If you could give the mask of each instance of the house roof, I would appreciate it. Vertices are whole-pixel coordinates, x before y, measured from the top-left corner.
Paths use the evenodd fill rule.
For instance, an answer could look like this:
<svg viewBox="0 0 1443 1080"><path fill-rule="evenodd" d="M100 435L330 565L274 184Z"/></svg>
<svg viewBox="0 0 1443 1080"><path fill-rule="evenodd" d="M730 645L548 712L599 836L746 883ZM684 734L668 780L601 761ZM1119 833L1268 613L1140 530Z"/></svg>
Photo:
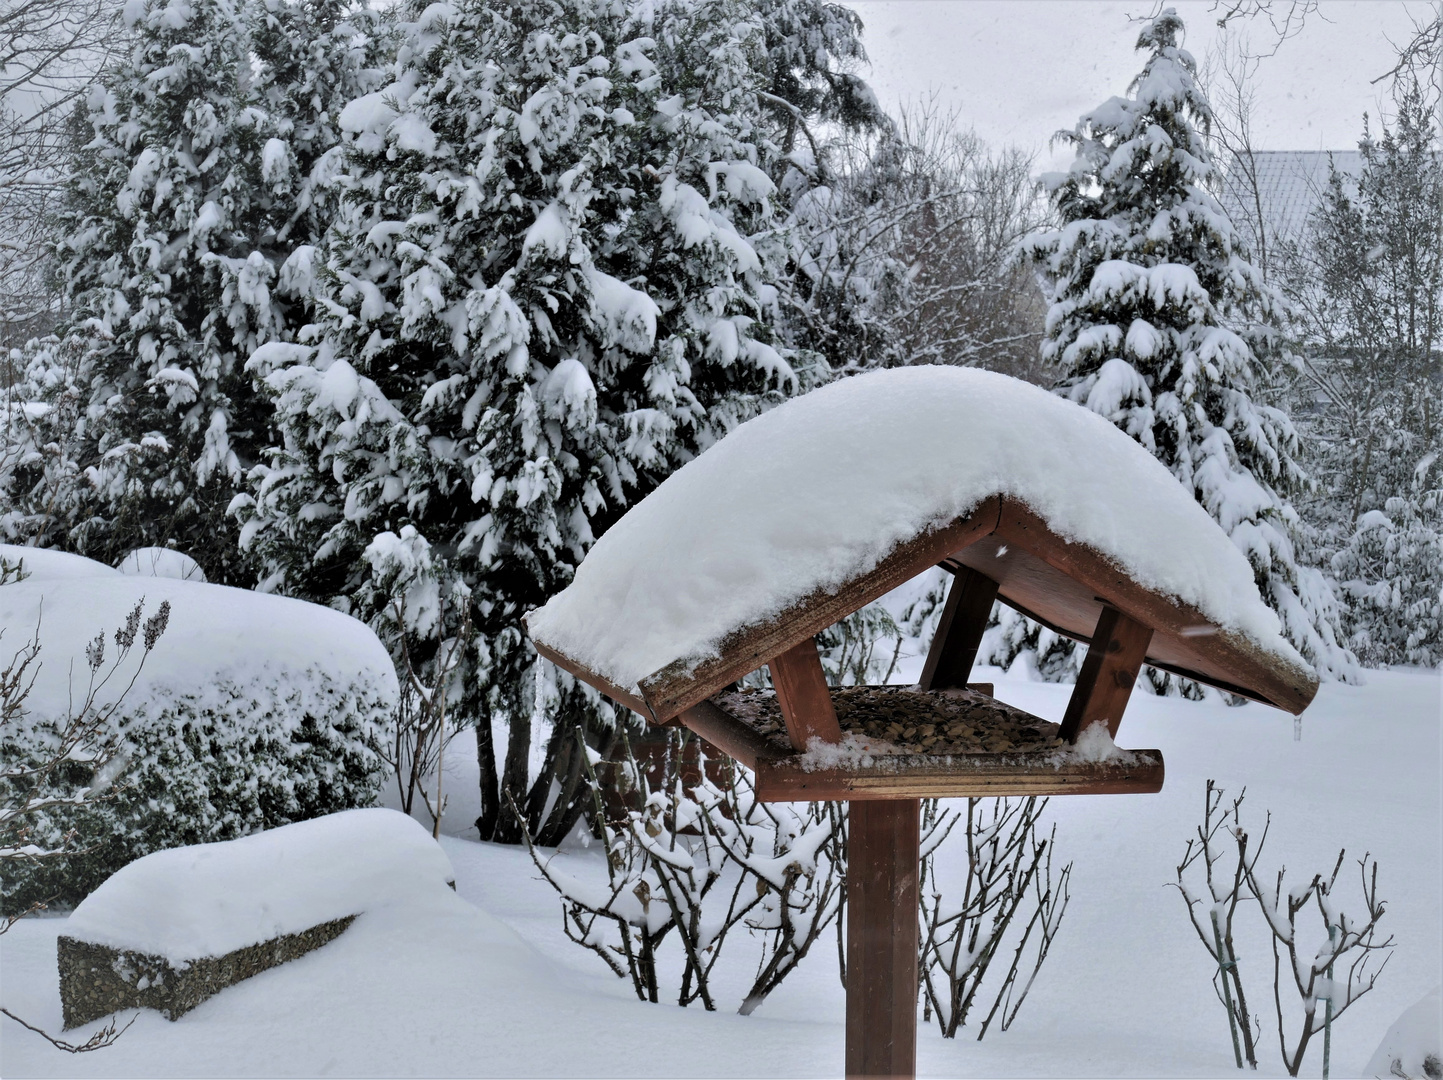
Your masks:
<svg viewBox="0 0 1443 1080"><path fill-rule="evenodd" d="M1331 161L1345 177L1355 178L1362 173L1362 154L1356 150L1335 151L1256 151L1252 153L1252 170L1256 177L1257 197L1255 203L1246 163L1237 163L1225 173L1220 202L1235 221L1254 221L1258 218L1259 203L1269 239L1299 239L1306 229L1310 216L1318 206L1329 181L1329 166Z"/></svg>

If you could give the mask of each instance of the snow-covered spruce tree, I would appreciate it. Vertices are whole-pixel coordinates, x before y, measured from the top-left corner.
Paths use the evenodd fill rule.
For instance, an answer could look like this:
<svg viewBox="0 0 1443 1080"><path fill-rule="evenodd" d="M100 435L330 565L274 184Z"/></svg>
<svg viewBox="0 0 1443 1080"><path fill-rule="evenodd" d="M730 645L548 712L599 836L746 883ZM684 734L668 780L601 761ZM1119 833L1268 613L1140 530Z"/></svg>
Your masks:
<svg viewBox="0 0 1443 1080"><path fill-rule="evenodd" d="M826 368L774 341L774 282L786 252L768 169L779 157L759 95L765 50L761 21L742 3L660 6L640 20L614 0L530 0L513 4L413 4L405 9L389 86L351 102L340 118L348 134L336 220L314 263L316 321L293 344L273 343L255 352L249 367L274 398L283 442L252 475L253 496L237 501L245 546L264 567L265 586L345 606L421 656L458 628L442 624L426 595L469 596L477 643L451 716L475 726L481 773L481 836L517 842L514 802L540 843L553 844L571 827L578 806L547 806L554 763L569 759L578 727L594 733L614 722L613 709L593 692L538 658L522 632L521 617L567 583L594 537L666 474L763 407L825 375ZM533 784L528 765L533 737L550 727L545 764ZM395 588L409 598L404 624L395 625ZM493 721L509 729L504 756L493 745Z"/></svg>
<svg viewBox="0 0 1443 1080"><path fill-rule="evenodd" d="M799 160L825 166L818 128L821 124L850 131L885 129L890 124L870 87L857 73L868 61L861 41L862 21L856 13L840 4L818 0L762 0L754 5L763 27L765 51L762 61L761 101L777 128L777 141L783 153L789 155L804 142L811 153Z"/></svg>
<svg viewBox="0 0 1443 1080"><path fill-rule="evenodd" d="M1204 136L1211 112L1196 81L1193 57L1178 45L1184 24L1170 8L1144 28L1136 46L1150 54L1128 97L1108 100L1058 137L1076 147L1076 160L1067 172L1044 177L1062 226L1029 236L1024 246L1045 280L1050 300L1042 358L1058 367L1058 392L1111 420L1161 460L1222 526L1251 562L1262 597L1278 612L1286 636L1324 677L1356 678L1356 661L1339 641L1337 601L1319 569L1300 565L1295 550L1302 526L1287 497L1306 481L1295 461L1298 440L1286 413L1253 400L1250 394L1273 366L1285 362L1279 332L1280 300L1249 260L1246 243L1209 192L1218 180ZM1164 690L1178 681L1149 668L1153 688Z"/></svg>
<svg viewBox="0 0 1443 1080"><path fill-rule="evenodd" d="M91 358L86 438L77 453L85 483L66 500L74 515L60 523L63 544L110 563L132 547L172 543L197 555L210 581L244 583L253 579L235 543L236 525L225 513L259 447L269 444L269 407L243 372L243 361L260 342L285 335L286 257L313 238L311 171L337 137L322 118L355 93L361 72L356 32L334 2L287 4L274 0L130 0L125 13L136 43L129 60L111 71L89 98L90 141L79 153L58 253L77 328L98 345Z"/></svg>

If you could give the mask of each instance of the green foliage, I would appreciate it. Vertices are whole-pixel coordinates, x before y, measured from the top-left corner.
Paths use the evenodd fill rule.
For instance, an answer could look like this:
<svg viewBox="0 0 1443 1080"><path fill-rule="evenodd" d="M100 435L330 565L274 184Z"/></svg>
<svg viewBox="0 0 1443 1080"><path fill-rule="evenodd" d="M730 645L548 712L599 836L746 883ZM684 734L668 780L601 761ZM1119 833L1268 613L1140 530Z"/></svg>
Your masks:
<svg viewBox="0 0 1443 1080"><path fill-rule="evenodd" d="M249 586L255 578L240 550L229 504L263 447L273 441L268 408L242 367L251 350L263 342L285 338L306 283L288 260L323 230L325 156L338 140L333 115L364 82L366 12L346 11L336 0L154 0L125 7L135 47L90 92L55 251L71 316L70 331L86 348L86 420L68 453L83 465L84 479L68 481L58 504L31 499L33 488L18 492L28 510L53 514L45 524L60 545L111 563L133 548L174 543L197 554L210 581Z"/></svg>
<svg viewBox="0 0 1443 1080"><path fill-rule="evenodd" d="M72 807L54 807L37 813L31 823L30 841L41 848L60 848L64 837L73 832L77 853L31 859L6 859L0 865L4 912L22 911L36 901L74 905L124 864L151 852L177 846L220 841L346 809L373 805L386 774L376 744L385 709L379 694L354 683L343 686L324 673L310 671L302 679L222 681L202 690L127 703L116 725L121 751L97 780L85 764L76 763L56 779L56 786L70 791L108 785L103 797ZM29 721L0 747L0 764L11 766L41 759L55 736L56 721Z"/></svg>
<svg viewBox="0 0 1443 1080"><path fill-rule="evenodd" d="M1254 398L1289 358L1277 324L1285 306L1252 261L1248 245L1211 193L1220 183L1205 137L1212 116L1191 55L1179 45L1184 25L1170 8L1145 25L1136 45L1148 58L1125 98L1112 98L1081 118L1075 130L1058 135L1077 149L1069 171L1045 177L1061 227L1034 233L1025 245L1046 282L1051 301L1042 358L1056 366L1059 393L1112 421L1162 462L1216 521L1249 560L1261 596L1278 614L1283 634L1321 675L1355 680L1357 662L1338 641L1336 599L1323 577L1297 557L1302 528L1289 498L1305 484L1296 432L1287 414ZM1150 672L1154 689L1166 692L1179 688L1172 675Z"/></svg>

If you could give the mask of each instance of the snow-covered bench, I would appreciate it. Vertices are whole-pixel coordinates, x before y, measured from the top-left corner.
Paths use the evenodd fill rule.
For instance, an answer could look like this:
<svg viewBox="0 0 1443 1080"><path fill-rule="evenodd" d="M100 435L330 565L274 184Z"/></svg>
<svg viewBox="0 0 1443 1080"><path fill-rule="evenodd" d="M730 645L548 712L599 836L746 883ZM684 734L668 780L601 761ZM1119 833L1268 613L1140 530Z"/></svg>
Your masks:
<svg viewBox="0 0 1443 1080"><path fill-rule="evenodd" d="M451 884L455 878L448 857L416 821L393 810L368 809L343 812L226 842L178 848L151 854L120 869L77 907L57 943L64 1025L68 1029L128 1007L148 1007L174 1020L224 988L311 951L338 937L361 913Z"/></svg>

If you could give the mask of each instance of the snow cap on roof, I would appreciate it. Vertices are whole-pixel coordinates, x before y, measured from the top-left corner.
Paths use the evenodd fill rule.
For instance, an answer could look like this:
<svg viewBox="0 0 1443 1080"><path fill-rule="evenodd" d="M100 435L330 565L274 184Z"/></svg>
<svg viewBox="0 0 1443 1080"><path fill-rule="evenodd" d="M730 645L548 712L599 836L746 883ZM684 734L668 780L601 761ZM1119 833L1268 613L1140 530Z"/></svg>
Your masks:
<svg viewBox="0 0 1443 1080"><path fill-rule="evenodd" d="M1094 547L1140 585L1183 603L1290 663L1307 666L1281 635L1278 617L1261 601L1248 560L1161 463L1101 416L1033 386L1003 375L972 369L920 365L844 378L755 417L679 470L611 527L583 560L572 584L527 618L530 635L622 688L634 689L641 680L673 662L707 660L731 634L765 622L818 590L834 590L870 571L899 545L929 529L963 518L984 499L999 494L1022 501L1064 539Z"/></svg>

